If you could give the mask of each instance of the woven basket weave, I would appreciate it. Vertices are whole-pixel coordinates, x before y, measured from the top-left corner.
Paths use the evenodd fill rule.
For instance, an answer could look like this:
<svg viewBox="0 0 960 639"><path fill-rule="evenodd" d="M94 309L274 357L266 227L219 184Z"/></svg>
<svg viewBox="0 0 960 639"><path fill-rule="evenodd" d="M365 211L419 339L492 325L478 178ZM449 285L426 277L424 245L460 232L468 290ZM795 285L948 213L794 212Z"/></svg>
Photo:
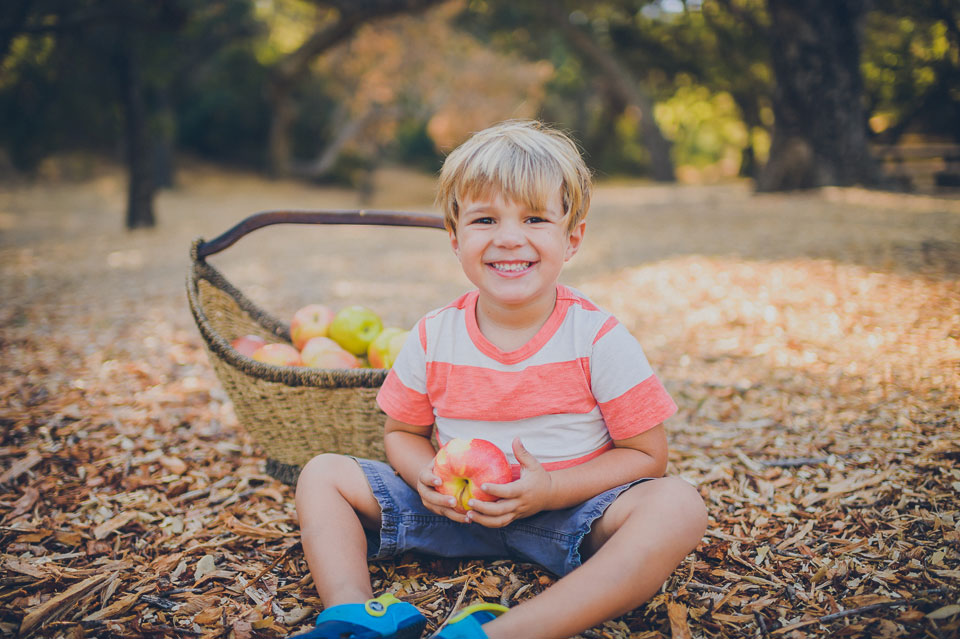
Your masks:
<svg viewBox="0 0 960 639"><path fill-rule="evenodd" d="M389 211L271 211L253 215L212 241L195 240L191 249L191 264L187 279L188 301L214 370L231 400L239 420L267 455L267 473L285 483L295 484L301 467L312 457L324 451L385 460L382 431L385 416L376 404L375 397L387 374L386 369L353 369L333 370L299 367L276 366L257 362L237 352L229 343L238 337L252 333L271 341L289 341L289 327L260 309L205 260L207 256L223 250L251 231L269 225L283 223L308 224L357 224L443 228L441 217Z"/></svg>

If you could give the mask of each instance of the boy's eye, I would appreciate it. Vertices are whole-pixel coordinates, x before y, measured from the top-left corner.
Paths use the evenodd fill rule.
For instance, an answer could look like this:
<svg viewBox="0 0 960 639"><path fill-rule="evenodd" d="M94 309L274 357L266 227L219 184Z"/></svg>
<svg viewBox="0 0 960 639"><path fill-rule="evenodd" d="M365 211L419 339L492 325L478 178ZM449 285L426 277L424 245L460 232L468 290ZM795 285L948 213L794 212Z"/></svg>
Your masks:
<svg viewBox="0 0 960 639"><path fill-rule="evenodd" d="M547 222L548 220L542 217L538 216L532 216L527 218L527 222L532 224L539 223Z"/></svg>
<svg viewBox="0 0 960 639"><path fill-rule="evenodd" d="M474 224L493 224L493 217L480 217L472 220L471 223Z"/></svg>

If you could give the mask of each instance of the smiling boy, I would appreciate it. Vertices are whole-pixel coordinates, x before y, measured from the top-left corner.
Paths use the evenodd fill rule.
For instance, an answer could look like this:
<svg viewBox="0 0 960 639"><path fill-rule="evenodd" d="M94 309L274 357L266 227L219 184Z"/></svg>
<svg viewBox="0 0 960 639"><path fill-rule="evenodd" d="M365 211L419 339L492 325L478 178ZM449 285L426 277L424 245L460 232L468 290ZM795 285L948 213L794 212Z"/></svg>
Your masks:
<svg viewBox="0 0 960 639"><path fill-rule="evenodd" d="M510 121L478 133L448 156L440 175L439 198L454 253L475 289L419 320L377 397L386 415L385 447L389 463L321 454L304 467L296 489L303 548L324 608L310 637L340 637L346 629L361 637L416 637L426 620L413 606L386 595L373 600L366 560L396 555L409 550L456 557L507 557L540 564L562 578L543 593L510 609L494 604L472 605L448 623L437 636L457 639L567 637L628 611L650 598L700 539L706 527L706 512L697 490L678 478L664 477L668 448L663 422L677 410L675 404L650 367L639 344L618 321L581 294L557 282L563 266L581 247L590 200L590 175L571 139L536 122ZM502 449L513 465L514 482L482 486L497 502L471 502L467 514L454 511L454 498L436 491L440 480L432 474L434 428L441 444L455 437L487 439Z"/></svg>

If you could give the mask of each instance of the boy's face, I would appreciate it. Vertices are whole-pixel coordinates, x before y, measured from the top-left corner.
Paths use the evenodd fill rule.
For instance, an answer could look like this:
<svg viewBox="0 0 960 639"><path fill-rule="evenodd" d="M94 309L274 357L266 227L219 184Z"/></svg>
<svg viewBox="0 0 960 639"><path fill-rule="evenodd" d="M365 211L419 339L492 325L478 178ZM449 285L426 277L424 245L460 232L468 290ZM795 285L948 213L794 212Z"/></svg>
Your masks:
<svg viewBox="0 0 960 639"><path fill-rule="evenodd" d="M496 191L485 197L461 202L455 232L450 233L452 246L460 261L464 273L479 290L483 302L514 309L539 303L552 305L557 281L563 264L577 252L583 237L585 222L581 222L571 233L567 229L567 222L562 203L560 188L548 199L545 211L532 211L521 203L505 199Z"/></svg>

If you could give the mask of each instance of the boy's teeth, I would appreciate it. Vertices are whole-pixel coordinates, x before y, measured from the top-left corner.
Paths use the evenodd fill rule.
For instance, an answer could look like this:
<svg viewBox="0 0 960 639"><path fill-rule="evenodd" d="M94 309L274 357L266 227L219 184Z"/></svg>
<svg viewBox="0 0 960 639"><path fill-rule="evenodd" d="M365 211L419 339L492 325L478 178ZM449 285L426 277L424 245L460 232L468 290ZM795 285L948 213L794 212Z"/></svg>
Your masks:
<svg viewBox="0 0 960 639"><path fill-rule="evenodd" d="M523 270L529 267L531 263L529 262L522 262L520 263L492 263L492 266L498 270L503 271L512 271L514 272Z"/></svg>

